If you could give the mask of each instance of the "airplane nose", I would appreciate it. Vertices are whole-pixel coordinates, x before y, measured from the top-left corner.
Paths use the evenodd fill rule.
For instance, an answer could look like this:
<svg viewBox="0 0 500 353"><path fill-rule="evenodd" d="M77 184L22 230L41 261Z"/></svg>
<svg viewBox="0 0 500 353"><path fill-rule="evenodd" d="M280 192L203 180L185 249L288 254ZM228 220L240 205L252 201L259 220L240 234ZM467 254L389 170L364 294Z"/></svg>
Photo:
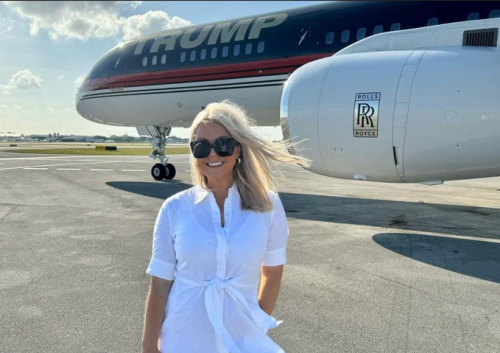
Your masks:
<svg viewBox="0 0 500 353"><path fill-rule="evenodd" d="M81 104L82 100L87 93L91 90L92 82L93 80L89 77L91 77L90 73L88 73L83 80L80 86L77 91L75 101L75 106L77 111L82 117L86 118L83 113L82 110Z"/></svg>

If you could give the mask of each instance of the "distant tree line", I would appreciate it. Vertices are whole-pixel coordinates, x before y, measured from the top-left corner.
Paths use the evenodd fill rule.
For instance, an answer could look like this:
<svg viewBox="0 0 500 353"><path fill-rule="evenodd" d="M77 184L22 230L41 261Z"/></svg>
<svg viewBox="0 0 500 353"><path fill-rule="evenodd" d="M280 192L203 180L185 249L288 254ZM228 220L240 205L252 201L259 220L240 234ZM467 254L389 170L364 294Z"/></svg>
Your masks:
<svg viewBox="0 0 500 353"><path fill-rule="evenodd" d="M20 137L23 138L30 138L41 141L48 139L49 141L64 142L91 142L95 141L102 142L110 141L120 143L142 143L151 142L152 138L151 136L139 136L141 137L128 136L127 134L120 136L116 135L112 135L108 137L103 135L87 136L64 135L56 132L45 135L29 135L21 134ZM185 138L181 138L174 136L168 136L168 143L187 143L189 139Z"/></svg>

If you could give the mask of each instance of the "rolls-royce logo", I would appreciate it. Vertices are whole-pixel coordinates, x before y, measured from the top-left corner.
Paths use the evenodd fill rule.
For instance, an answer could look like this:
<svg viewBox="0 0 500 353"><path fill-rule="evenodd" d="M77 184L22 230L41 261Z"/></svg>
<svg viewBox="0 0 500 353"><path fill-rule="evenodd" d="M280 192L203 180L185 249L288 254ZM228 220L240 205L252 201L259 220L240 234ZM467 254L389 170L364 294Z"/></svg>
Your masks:
<svg viewBox="0 0 500 353"><path fill-rule="evenodd" d="M354 129L353 133L354 137L371 137L373 138L378 137L378 124L379 106L381 94L378 92L374 92L370 93L358 93L355 98L354 117Z"/></svg>

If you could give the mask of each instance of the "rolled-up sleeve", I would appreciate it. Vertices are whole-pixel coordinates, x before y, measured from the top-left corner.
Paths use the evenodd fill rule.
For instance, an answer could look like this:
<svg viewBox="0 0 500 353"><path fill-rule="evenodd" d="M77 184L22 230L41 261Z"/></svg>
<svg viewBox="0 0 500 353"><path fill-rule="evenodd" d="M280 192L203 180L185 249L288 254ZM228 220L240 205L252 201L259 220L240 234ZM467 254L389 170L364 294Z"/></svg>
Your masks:
<svg viewBox="0 0 500 353"><path fill-rule="evenodd" d="M262 265L267 266L276 266L285 264L287 260L286 251L287 243L289 232L288 224L284 208L280 199L279 196L273 193L272 196L274 199L274 208L266 252L264 257Z"/></svg>
<svg viewBox="0 0 500 353"><path fill-rule="evenodd" d="M175 276L176 262L176 257L174 245L174 238L171 229L170 221L171 217L171 213L168 200L167 199L162 206L159 212L155 223L153 235L152 256L146 272L147 274L168 280L174 280Z"/></svg>

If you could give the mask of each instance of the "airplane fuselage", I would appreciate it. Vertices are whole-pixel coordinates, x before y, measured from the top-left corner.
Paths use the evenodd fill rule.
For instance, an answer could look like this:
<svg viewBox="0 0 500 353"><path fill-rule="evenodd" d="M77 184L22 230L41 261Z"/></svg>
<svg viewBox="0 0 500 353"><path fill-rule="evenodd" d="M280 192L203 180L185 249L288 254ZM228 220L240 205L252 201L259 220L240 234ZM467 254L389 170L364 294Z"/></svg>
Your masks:
<svg viewBox="0 0 500 353"><path fill-rule="evenodd" d="M79 114L90 121L117 126L130 126L149 125L171 127L188 127L197 113L210 102L231 99L245 108L259 126L277 126L280 122L280 101L284 83L292 72L306 63L329 56L359 40L377 33L455 22L500 16L500 6L495 2L424 2L332 2L261 15L174 29L141 37L116 46L103 56L87 75L77 95L76 104Z"/></svg>

